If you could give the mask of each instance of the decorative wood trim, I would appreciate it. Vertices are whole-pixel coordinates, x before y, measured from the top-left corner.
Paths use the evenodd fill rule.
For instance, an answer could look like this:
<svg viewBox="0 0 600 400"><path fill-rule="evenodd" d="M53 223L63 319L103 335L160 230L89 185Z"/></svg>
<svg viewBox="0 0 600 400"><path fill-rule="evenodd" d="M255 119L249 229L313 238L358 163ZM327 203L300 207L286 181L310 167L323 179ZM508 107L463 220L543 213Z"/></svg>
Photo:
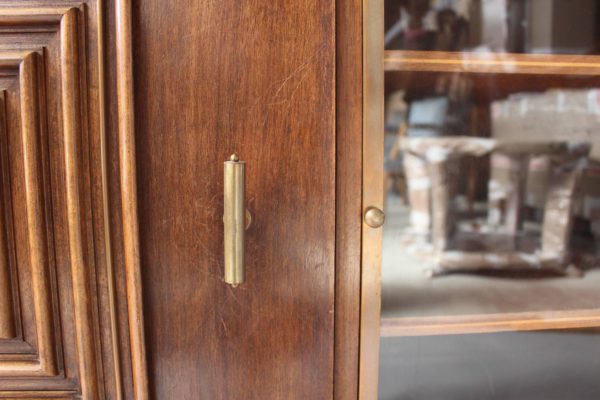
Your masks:
<svg viewBox="0 0 600 400"><path fill-rule="evenodd" d="M385 54L385 71L414 71L437 72L484 73L507 74L526 74L579 75L600 75L600 56L519 54L503 53L475 53L455 52L387 50Z"/></svg>
<svg viewBox="0 0 600 400"><path fill-rule="evenodd" d="M94 337L88 271L84 254L82 216L80 204L80 145L81 123L79 87L79 68L78 7L58 7L33 9L17 8L0 8L3 30L12 29L19 33L27 33L29 26L44 25L59 33L62 112L65 149L65 165L70 263L72 270L75 327L82 392L86 398L98 398ZM38 58L42 58L43 49L38 49L39 53L23 51L3 52L2 57L2 67L18 60L18 78L20 89L22 144L22 153L24 165L29 254L36 328L38 360L9 361L1 365L2 376L30 377L35 376L55 376L59 374L57 349L54 328L54 314L51 290L45 214L41 156L42 151L39 134L45 115L38 90L43 87L43 68L38 69Z"/></svg>
<svg viewBox="0 0 600 400"><path fill-rule="evenodd" d="M144 323L142 307L142 286L139 246L139 231L137 207L136 169L135 153L133 79L131 21L131 0L116 0L116 50L118 113L119 158L124 247L130 340L134 390L135 400L143 400L148 399L148 381L144 332Z"/></svg>
<svg viewBox="0 0 600 400"><path fill-rule="evenodd" d="M542 330L575 329L600 327L600 312L596 310L570 310L568 311L531 312L475 315L432 317L386 318L382 319L381 335L386 337L460 334L508 332Z"/></svg>
<svg viewBox="0 0 600 400"><path fill-rule="evenodd" d="M90 307L91 301L88 270L84 253L81 201L79 171L83 168L79 156L81 128L79 74L79 59L77 29L77 9L67 10L61 21L60 38L61 48L61 81L62 115L64 135L67 213L71 271L73 288L75 325L82 396L87 399L98 398L97 361L95 355L95 337L93 327L92 315Z"/></svg>
<svg viewBox="0 0 600 400"><path fill-rule="evenodd" d="M61 376L52 378L46 377L36 377L24 379L18 378L6 381L10 382L10 388L4 388L0 393L0 399L14 398L7 393L16 392L27 392L33 393L37 394L29 399L33 399L44 398L44 395L49 392L55 392L72 393L69 399L88 400L79 395L80 392L77 380L65 379ZM5 383L3 378L3 383Z"/></svg>
<svg viewBox="0 0 600 400"><path fill-rule="evenodd" d="M12 144L18 152L14 159L19 169L18 195L25 200L18 211L28 217L19 222L19 235L28 234L29 243L21 241L18 249L35 279L27 277L27 285L33 286L29 300L33 304L24 325L33 337L23 340L18 329L16 339L0 340L0 369L2 397L14 392L29 393L29 397L58 398L78 396L87 399L101 398L105 393L121 400L124 395L123 380L129 372L122 370L118 326L117 298L111 250L109 203L105 90L104 1L93 3L70 1L65 4L19 7L18 3L0 6L0 32L17 35L34 34L36 39L24 38L23 45L6 40L0 55L0 74L4 80L14 78L21 97L18 107L22 129L11 136L22 135L23 144L18 139ZM56 294L51 288L53 251L50 245L53 228L44 226L48 216L46 187L49 172L45 169L58 166L59 205L60 237L67 247L60 255L69 261L71 270L61 275L73 285ZM140 307L129 301L140 286L128 279L128 309L130 325L134 384L145 388L146 370L143 348L143 320L141 316L141 293L134 297ZM62 322L54 309L53 296L71 296L72 309L65 310L69 324L74 324L75 335L68 348L76 357L78 364L71 372L63 371L59 331L54 331ZM62 159L48 158L45 147L46 117L45 91L47 82L59 89L50 97L58 105L55 123L63 136L56 141L64 146L52 156L60 154ZM101 244L106 258L106 271L98 270L100 275L94 277L94 244ZM114 370L114 388L102 387L102 362ZM106 291L96 297L96 279L107 278ZM91 215L88 209L88 194L94 204L101 204L103 210ZM51 55L50 64L51 78L46 82L46 55ZM90 242L89 234L105 234L104 241ZM147 398L147 389L136 390L135 399ZM100 160L101 166L88 165L88 156ZM137 216L124 212L125 220L137 222ZM111 310L94 310L100 301ZM100 353L112 355L112 360L100 360ZM125 234L126 250L133 236ZM51 38L47 52L43 38ZM135 174L129 181L135 191ZM134 210L138 204L123 202ZM134 157L125 165L136 166ZM133 119L128 128L133 138ZM6 223L11 224L11 213L1 215L10 219ZM86 41L91 37L97 38L97 43ZM100 176L101 182L87 181ZM103 217L88 221L94 214ZM117 74L117 84L121 84L121 74ZM93 120L88 134L88 118ZM35 231L28 228L40 222ZM93 147L87 147L89 140L95 142ZM100 184L95 188L88 188L88 184ZM95 61L88 65L88 55ZM131 187L124 184L124 194ZM13 261L9 259L8 265L14 269ZM37 33L54 33L44 37ZM124 108L119 101L119 113Z"/></svg>
<svg viewBox="0 0 600 400"><path fill-rule="evenodd" d="M102 190L103 218L104 241L105 259L107 278L109 311L110 315L110 331L112 347L113 365L115 373L115 392L116 400L123 400L123 381L121 363L121 355L119 349L119 335L117 309L117 293L115 283L115 278L112 249L113 243L110 228L110 220L111 216L109 204L108 164L107 145L107 136L106 123L107 113L106 109L105 48L105 44L104 40L105 30L104 10L105 4L105 0L98 0L98 13L97 17L98 31L98 51L99 67L98 86L99 108L100 151Z"/></svg>
<svg viewBox="0 0 600 400"><path fill-rule="evenodd" d="M9 391L7 392L2 392L3 397L13 399L35 400L39 399L50 400L71 400L77 397L77 392L73 391Z"/></svg>
<svg viewBox="0 0 600 400"><path fill-rule="evenodd" d="M38 128L40 123L38 108L38 94L36 88L38 73L35 60L36 54L32 52L24 58L20 65L20 76L22 143L22 149L24 160L25 185L27 216L27 224L29 231L29 253L32 272L32 282L34 297L34 306L37 328L37 345L41 369L49 375L56 375L58 371L56 361L54 330L49 328L53 326L53 313L50 288L48 265L47 243L43 204L43 189L40 185L41 177L39 158Z"/></svg>
<svg viewBox="0 0 600 400"><path fill-rule="evenodd" d="M384 1L363 0L363 158L363 177L362 188L363 212L369 207L377 207L383 210L383 180L384 84L383 56L384 20ZM377 398L379 362L380 333L381 269L382 228L375 229L362 222L362 265L361 288L361 314L360 337L359 400L373 400Z"/></svg>
<svg viewBox="0 0 600 400"><path fill-rule="evenodd" d="M2 188L0 188L0 283L0 339L11 339L15 337L17 333L16 328L15 311L13 303L13 295L9 251L8 246L6 208L7 208L4 187L7 183L3 150L0 150L0 183L2 183ZM5 91L0 92L0 135L5 137L6 133L5 106ZM6 145L3 137L0 141L0 146Z"/></svg>
<svg viewBox="0 0 600 400"><path fill-rule="evenodd" d="M14 289L16 273L11 255L12 246L10 234L13 229L13 222L11 216L12 207L8 152L8 134L6 116L6 90L2 90L0 97L0 132L1 136L0 141L0 159L2 175L0 179L3 200L0 206L0 248L1 252L0 267L3 281L0 290L1 299L4 316L4 322L0 321L0 324L4 324L4 331L5 335L0 342L0 359L1 363L0 372L5 376L15 375L10 369L14 367L20 370L38 374L43 373L39 365L37 351L28 343L23 340L21 328L18 324L20 321L18 297ZM19 63L12 65L6 65L7 69L0 72L3 77L19 81L18 71Z"/></svg>
<svg viewBox="0 0 600 400"><path fill-rule="evenodd" d="M4 361L25 360L33 361L37 360L37 351L28 343L22 340L22 338L14 338L0 341L0 361Z"/></svg>
<svg viewBox="0 0 600 400"><path fill-rule="evenodd" d="M4 77L16 79L19 90L20 130L21 140L14 143L19 148L19 157L22 161L23 175L24 207L26 215L25 227L27 231L26 244L28 261L24 262L31 270L31 293L35 318L35 331L36 339L34 348L22 339L2 342L3 351L0 374L4 378L28 378L20 384L47 377L55 377L61 373L58 364L57 334L55 330L55 315L52 299L50 261L46 223L45 196L43 184L42 147L40 136L45 116L44 102L40 90L45 85L43 71L39 66L43 64L42 50L24 51L4 52L0 54L0 64L3 69L2 73ZM72 382L59 379L57 382L60 387L73 387ZM9 386L19 381L10 381Z"/></svg>
<svg viewBox="0 0 600 400"><path fill-rule="evenodd" d="M3 20L7 21L7 17L15 25L25 25L29 26L35 24L47 24L52 23L57 24L61 22L62 16L69 12L74 6L68 6L45 7L17 7L13 8L9 7L4 7L0 8L0 17L3 17Z"/></svg>

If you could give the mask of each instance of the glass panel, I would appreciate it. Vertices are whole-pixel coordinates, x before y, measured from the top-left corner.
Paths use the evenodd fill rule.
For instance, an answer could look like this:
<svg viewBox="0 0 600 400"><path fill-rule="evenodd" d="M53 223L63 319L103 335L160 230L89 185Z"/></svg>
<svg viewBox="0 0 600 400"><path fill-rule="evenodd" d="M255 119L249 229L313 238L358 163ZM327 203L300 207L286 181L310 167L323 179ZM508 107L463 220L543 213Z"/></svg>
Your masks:
<svg viewBox="0 0 600 400"><path fill-rule="evenodd" d="M392 71L386 75L387 105L385 147L386 194L382 281L382 318L420 317L552 311L594 310L600 306L600 245L600 77L539 74L446 73L422 71Z"/></svg>
<svg viewBox="0 0 600 400"><path fill-rule="evenodd" d="M380 399L600 399L600 329L600 304L600 55L600 0L386 0L386 51L385 206L386 220L383 233Z"/></svg>
<svg viewBox="0 0 600 400"><path fill-rule="evenodd" d="M510 400L549 400L600 399L600 380L597 375L600 370L600 336L594 331L547 331L545 332L507 333L476 335L460 335L386 338L382 339L379 391L379 400L489 400L495 399Z"/></svg>
<svg viewBox="0 0 600 400"><path fill-rule="evenodd" d="M386 0L386 15L385 20L386 30L385 41L386 49L396 50L459 51L564 54L597 54L599 50L600 4L597 0L401 0Z"/></svg>

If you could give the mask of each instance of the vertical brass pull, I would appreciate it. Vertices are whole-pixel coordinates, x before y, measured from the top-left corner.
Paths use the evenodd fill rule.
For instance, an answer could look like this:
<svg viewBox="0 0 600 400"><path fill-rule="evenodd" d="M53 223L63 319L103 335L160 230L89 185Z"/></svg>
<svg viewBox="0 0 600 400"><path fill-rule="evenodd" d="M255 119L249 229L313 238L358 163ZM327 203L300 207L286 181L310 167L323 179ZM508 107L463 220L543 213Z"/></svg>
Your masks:
<svg viewBox="0 0 600 400"><path fill-rule="evenodd" d="M246 218L245 195L245 162L239 160L238 154L233 154L228 161L224 161L224 258L224 278L225 282L235 287L244 282L245 274L244 260L245 256L245 240Z"/></svg>

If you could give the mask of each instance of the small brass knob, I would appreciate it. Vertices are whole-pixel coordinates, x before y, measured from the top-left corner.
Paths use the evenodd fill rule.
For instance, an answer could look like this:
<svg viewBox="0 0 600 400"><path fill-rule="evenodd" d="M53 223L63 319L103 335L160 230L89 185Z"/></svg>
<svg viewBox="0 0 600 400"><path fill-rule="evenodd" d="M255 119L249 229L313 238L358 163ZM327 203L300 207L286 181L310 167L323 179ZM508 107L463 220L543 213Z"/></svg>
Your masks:
<svg viewBox="0 0 600 400"><path fill-rule="evenodd" d="M384 225L385 219L385 213L380 209L376 207L368 207L365 213L364 218L367 225L373 228L378 228Z"/></svg>

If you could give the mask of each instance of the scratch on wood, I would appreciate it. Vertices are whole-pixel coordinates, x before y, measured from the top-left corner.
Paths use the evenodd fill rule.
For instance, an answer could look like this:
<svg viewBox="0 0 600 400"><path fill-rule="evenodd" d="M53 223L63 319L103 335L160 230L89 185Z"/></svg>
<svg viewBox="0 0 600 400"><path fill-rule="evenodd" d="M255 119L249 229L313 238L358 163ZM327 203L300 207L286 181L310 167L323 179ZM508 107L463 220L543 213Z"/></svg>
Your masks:
<svg viewBox="0 0 600 400"><path fill-rule="evenodd" d="M220 317L220 320L223 327L223 332L224 330L225 337L226 337L230 336L228 334L228 330L225 322L223 318L224 317Z"/></svg>

